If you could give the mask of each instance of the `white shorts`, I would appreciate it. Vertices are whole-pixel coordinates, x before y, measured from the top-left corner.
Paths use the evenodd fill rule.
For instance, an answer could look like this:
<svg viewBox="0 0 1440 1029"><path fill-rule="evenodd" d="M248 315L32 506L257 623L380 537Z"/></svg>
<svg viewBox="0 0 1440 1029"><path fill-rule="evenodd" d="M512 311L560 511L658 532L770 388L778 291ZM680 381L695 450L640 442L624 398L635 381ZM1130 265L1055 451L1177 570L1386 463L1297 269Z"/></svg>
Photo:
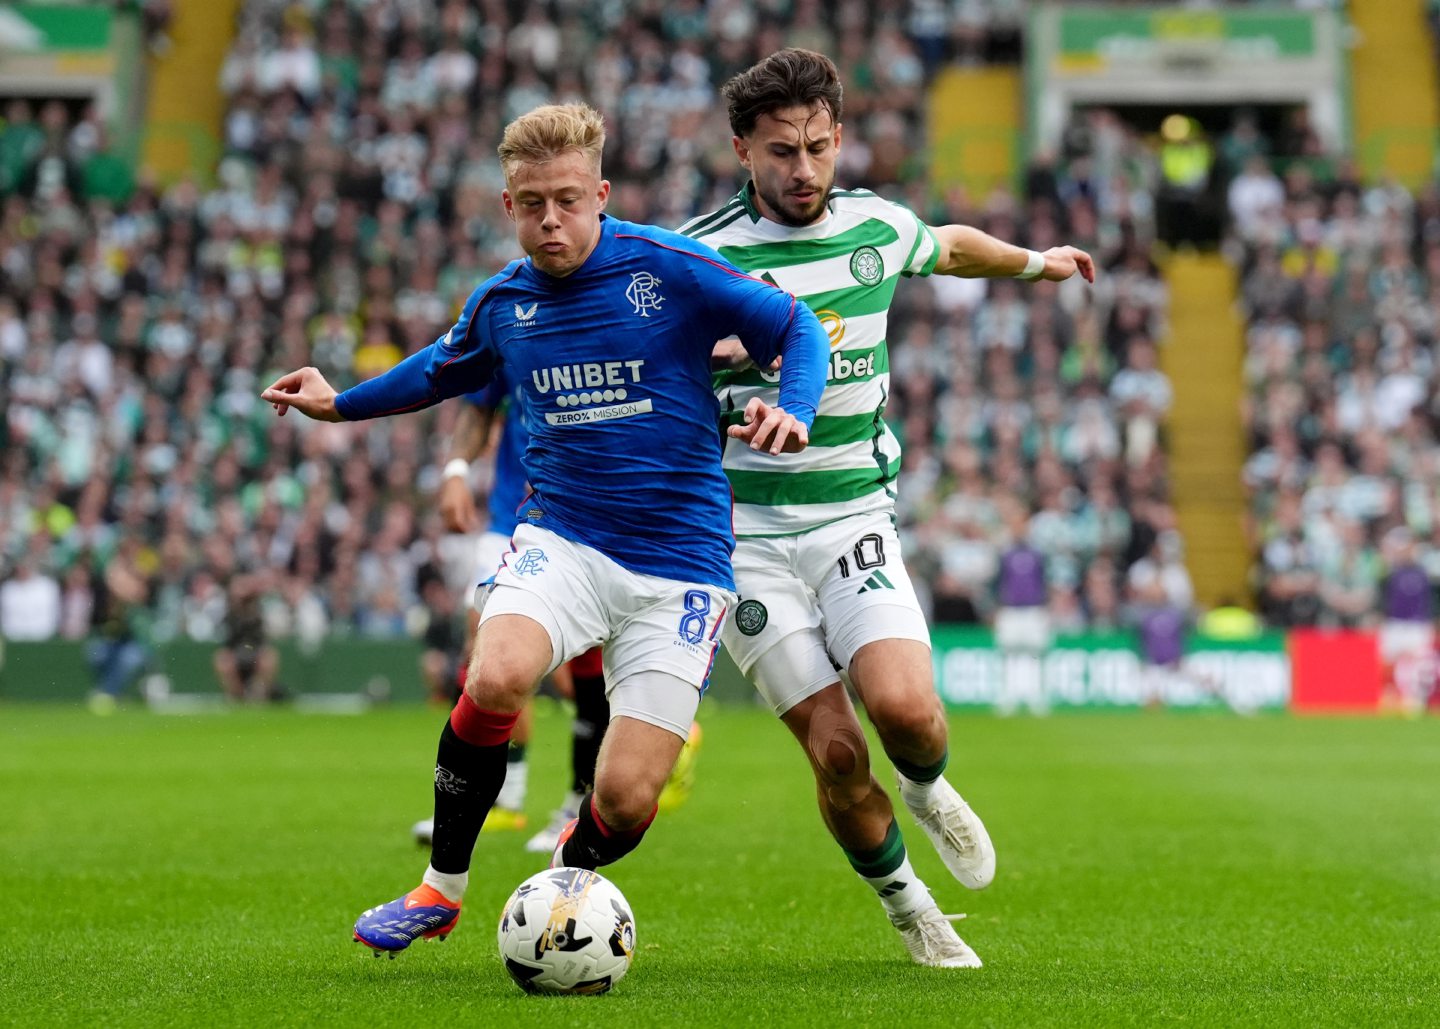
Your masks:
<svg viewBox="0 0 1440 1029"><path fill-rule="evenodd" d="M838 680L862 646L883 639L905 639L930 644L928 627L902 559L900 543L888 513L878 512L848 518L796 536L739 539L733 561L740 601L723 632L724 642L741 670L778 716Z"/></svg>
<svg viewBox="0 0 1440 1029"><path fill-rule="evenodd" d="M1052 638L1050 614L1044 606L1006 607L997 610L994 631L996 646L1003 652L1045 653L1049 649Z"/></svg>
<svg viewBox="0 0 1440 1029"><path fill-rule="evenodd" d="M474 570L472 576L471 602L477 612L481 610L481 606L486 588L494 579L505 557L513 549L511 537L492 531L486 531L479 536L476 544Z"/></svg>
<svg viewBox="0 0 1440 1029"><path fill-rule="evenodd" d="M718 652L721 628L735 603L735 595L715 585L685 582L632 572L595 550L528 523L519 525L513 537L514 548L504 561L483 604L480 624L500 614L520 614L542 624L550 637L554 653L548 671L596 646L604 646L604 672L612 717L621 713L664 728L686 738ZM682 680L674 689L656 689L656 672Z"/></svg>
<svg viewBox="0 0 1440 1029"><path fill-rule="evenodd" d="M1379 634L1379 643L1382 660L1389 665L1393 665L1403 658L1416 658L1433 656L1435 635L1433 624L1427 621L1405 621L1392 619L1382 623Z"/></svg>

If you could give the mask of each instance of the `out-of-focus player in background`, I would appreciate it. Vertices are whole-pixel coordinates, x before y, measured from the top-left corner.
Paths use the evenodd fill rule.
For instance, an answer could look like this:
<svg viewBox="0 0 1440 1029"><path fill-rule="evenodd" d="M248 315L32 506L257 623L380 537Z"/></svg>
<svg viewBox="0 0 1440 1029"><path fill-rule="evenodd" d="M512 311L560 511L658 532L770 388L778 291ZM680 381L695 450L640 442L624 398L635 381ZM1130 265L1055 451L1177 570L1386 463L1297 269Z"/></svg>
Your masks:
<svg viewBox="0 0 1440 1029"><path fill-rule="evenodd" d="M266 585L264 573L236 574L229 586L223 640L213 655L213 666L226 698L232 701L268 701L276 698L276 683L280 663L277 649L268 641L261 601Z"/></svg>
<svg viewBox="0 0 1440 1029"><path fill-rule="evenodd" d="M723 461L734 492L737 547L733 562L741 600L724 640L739 666L804 748L814 773L822 816L856 872L874 889L915 962L942 967L979 967L980 961L953 929L911 866L888 797L871 773L867 744L841 676L851 680L899 776L901 796L958 881L975 890L994 879L995 851L980 819L943 776L949 756L947 724L933 681L928 627L901 556L894 506L901 448L883 418L889 391L885 319L900 277L935 274L1061 280L1078 273L1093 280L1091 257L1069 246L1039 254L957 224L932 229L909 210L865 190L840 190L833 184L841 141L842 87L834 62L812 50L786 49L773 54L724 85L735 151L751 180L729 203L681 228L752 274L778 284L812 306L828 333L832 350L827 385L806 451L768 464L743 447L727 444ZM732 345L720 344L716 360L733 365L716 379L726 421L734 421L757 399L773 402L776 376Z"/></svg>
<svg viewBox="0 0 1440 1029"><path fill-rule="evenodd" d="M421 671L429 703L447 708L453 705L459 692L467 650L465 623L454 592L441 574L434 574L424 578L420 590L428 621L422 635ZM417 835L421 830L422 822L415 827Z"/></svg>

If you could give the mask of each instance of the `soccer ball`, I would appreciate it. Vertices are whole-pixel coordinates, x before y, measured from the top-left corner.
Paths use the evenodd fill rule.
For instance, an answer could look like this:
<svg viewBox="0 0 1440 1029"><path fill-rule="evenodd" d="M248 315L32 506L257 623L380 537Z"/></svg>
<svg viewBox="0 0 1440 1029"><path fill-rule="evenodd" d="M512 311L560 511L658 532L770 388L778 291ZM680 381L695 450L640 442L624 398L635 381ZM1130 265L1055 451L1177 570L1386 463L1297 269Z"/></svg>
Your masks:
<svg viewBox="0 0 1440 1029"><path fill-rule="evenodd" d="M527 993L597 994L606 992L628 972L635 946L635 927L628 902L615 885L594 871L566 867L547 869L525 880L504 904L497 933L500 956L513 981Z"/></svg>

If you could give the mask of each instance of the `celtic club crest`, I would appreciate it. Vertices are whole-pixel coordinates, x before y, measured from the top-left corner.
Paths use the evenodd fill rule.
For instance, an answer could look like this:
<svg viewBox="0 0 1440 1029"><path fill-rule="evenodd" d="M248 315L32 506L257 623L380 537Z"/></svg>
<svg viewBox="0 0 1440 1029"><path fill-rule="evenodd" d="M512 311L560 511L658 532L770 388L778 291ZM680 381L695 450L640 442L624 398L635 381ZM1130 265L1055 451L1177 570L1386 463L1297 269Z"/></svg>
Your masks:
<svg viewBox="0 0 1440 1029"><path fill-rule="evenodd" d="M735 616L736 627L743 635L754 636L760 633L765 627L768 621L768 611L761 602L752 599L741 602L736 609Z"/></svg>
<svg viewBox="0 0 1440 1029"><path fill-rule="evenodd" d="M880 283L884 276L883 260L877 249L869 245L858 248L852 255L850 263L851 272L857 281L866 286L874 286Z"/></svg>

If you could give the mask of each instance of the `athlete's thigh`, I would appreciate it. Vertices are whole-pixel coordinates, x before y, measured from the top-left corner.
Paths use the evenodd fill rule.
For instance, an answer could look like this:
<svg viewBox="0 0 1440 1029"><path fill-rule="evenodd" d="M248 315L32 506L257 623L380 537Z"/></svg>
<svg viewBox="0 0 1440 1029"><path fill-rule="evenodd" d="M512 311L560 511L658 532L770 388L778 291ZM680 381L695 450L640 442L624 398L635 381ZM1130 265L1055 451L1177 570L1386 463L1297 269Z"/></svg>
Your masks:
<svg viewBox="0 0 1440 1029"><path fill-rule="evenodd" d="M827 650L840 668L850 671L856 654L863 648L883 640L911 641L929 650L929 630L902 557L899 539L887 516L877 515L851 519L808 533L802 543L802 566L817 597L823 620Z"/></svg>
<svg viewBox="0 0 1440 1029"><path fill-rule="evenodd" d="M477 631L465 689L480 707L507 710L524 701L553 663L553 637L550 629L538 618L520 612L494 613L482 621Z"/></svg>
<svg viewBox="0 0 1440 1029"><path fill-rule="evenodd" d="M752 682L777 716L839 679L835 668L826 651L817 597L798 576L786 554L795 547L792 539L741 539L732 558L740 602L722 632L724 643L740 671Z"/></svg>
<svg viewBox="0 0 1440 1029"><path fill-rule="evenodd" d="M618 567L606 583L605 601L621 617L603 651L604 673L613 716L622 713L650 722L685 737L701 694L706 687L719 646L721 628L735 604L734 594L715 585L682 582L632 573ZM645 681L658 673L668 684L681 683L683 688L646 691L636 706L622 699L626 689L633 687L632 680Z"/></svg>
<svg viewBox="0 0 1440 1029"><path fill-rule="evenodd" d="M861 646L852 659L849 668L849 677L856 693L877 725L883 726L911 714L917 714L940 703L934 688L932 656L929 646L913 639L887 638L874 640Z"/></svg>
<svg viewBox="0 0 1440 1029"><path fill-rule="evenodd" d="M602 602L591 550L538 527L523 524L515 530L513 551L508 553L484 599L480 617L480 631L483 635L487 622L503 615L521 615L539 624L550 638L552 653L541 675L605 640L610 630L610 619ZM504 639L492 632L496 646L504 647Z"/></svg>

